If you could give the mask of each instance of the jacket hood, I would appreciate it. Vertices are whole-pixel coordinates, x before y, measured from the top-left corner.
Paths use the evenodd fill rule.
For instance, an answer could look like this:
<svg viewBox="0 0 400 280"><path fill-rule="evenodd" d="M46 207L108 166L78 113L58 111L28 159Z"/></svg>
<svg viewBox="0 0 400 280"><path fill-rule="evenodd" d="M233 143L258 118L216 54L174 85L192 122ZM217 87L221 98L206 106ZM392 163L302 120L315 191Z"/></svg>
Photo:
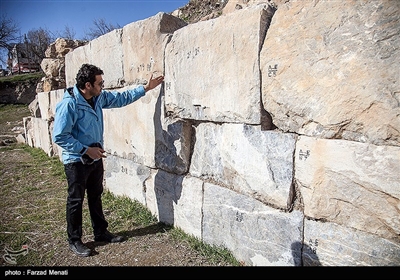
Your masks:
<svg viewBox="0 0 400 280"><path fill-rule="evenodd" d="M63 99L75 99L76 103L80 105L90 106L87 102L83 96L80 92L76 85L75 86L67 88L66 89L64 93ZM94 97L95 99L97 98L95 97Z"/></svg>

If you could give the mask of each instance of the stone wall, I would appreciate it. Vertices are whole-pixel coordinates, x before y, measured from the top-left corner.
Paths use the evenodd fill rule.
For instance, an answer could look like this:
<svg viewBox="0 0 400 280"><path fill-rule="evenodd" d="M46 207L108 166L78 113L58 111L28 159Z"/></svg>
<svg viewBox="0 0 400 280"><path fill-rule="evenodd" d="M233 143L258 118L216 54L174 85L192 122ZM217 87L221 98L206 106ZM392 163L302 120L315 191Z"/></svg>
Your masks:
<svg viewBox="0 0 400 280"><path fill-rule="evenodd" d="M400 266L400 90L398 64L400 57L400 2L387 0L367 1L281 1L273 4L269 1L257 1L216 18L187 25L177 17L162 13L113 31L69 52L65 58L66 85L72 86L78 68L84 63L92 63L103 69L106 89L124 90L145 83L150 72L165 73L165 82L134 103L123 108L105 110L105 149L109 154L105 161L105 188L118 195L126 196L143 204L161 221L179 228L209 244L227 247L237 259L250 266ZM59 148L50 142L55 104L62 98L63 90L38 93L41 118L25 118L28 144L42 148L51 156L60 156Z"/></svg>
<svg viewBox="0 0 400 280"><path fill-rule="evenodd" d="M56 41L49 45L45 53L45 57L42 61L40 66L45 75L37 86L37 93L42 92L55 90L66 87L65 74L65 57L67 53L80 46L87 44L87 41L73 40L62 38L57 38Z"/></svg>

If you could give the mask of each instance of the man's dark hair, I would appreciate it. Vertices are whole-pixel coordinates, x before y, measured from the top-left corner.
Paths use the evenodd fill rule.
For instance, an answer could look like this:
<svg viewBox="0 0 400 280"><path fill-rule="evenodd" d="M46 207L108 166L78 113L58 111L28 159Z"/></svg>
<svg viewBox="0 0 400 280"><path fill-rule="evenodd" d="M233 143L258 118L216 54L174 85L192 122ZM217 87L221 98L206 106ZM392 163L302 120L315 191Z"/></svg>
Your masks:
<svg viewBox="0 0 400 280"><path fill-rule="evenodd" d="M78 88L80 89L84 89L85 87L86 82L90 82L93 87L96 80L96 75L102 75L104 74L103 70L98 67L94 65L88 64L83 64L79 70L76 77L76 83Z"/></svg>

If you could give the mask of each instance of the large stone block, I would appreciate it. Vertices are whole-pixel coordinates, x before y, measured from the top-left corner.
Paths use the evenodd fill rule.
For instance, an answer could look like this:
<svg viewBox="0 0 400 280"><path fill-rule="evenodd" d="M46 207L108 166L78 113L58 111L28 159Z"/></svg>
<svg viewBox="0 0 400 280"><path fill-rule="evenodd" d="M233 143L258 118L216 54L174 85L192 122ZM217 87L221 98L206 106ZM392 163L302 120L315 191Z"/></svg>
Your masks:
<svg viewBox="0 0 400 280"><path fill-rule="evenodd" d="M389 239L398 237L400 233L400 147L386 146L378 146L371 144L342 140L317 139L304 136L300 136L296 146L295 165L295 180L300 190L304 206L304 215L314 219L321 219L364 231Z"/></svg>
<svg viewBox="0 0 400 280"><path fill-rule="evenodd" d="M191 135L191 124L187 122L168 118L164 118L164 109L159 85L159 87L147 92L145 96L131 104L121 108L109 109L103 110L104 114L104 124L105 130L104 143L104 147L109 153L117 155L121 157L133 160L138 163L154 168L158 167L170 172L174 172L180 175L188 171L190 159ZM122 91L136 86L130 86L119 90Z"/></svg>
<svg viewBox="0 0 400 280"><path fill-rule="evenodd" d="M70 52L66 54L65 59L65 65L66 87L71 87L75 85L76 83L76 76L80 67L85 63L91 63L90 56L91 52L91 48L90 44L87 44L87 45L79 47Z"/></svg>
<svg viewBox="0 0 400 280"><path fill-rule="evenodd" d="M104 83L104 88L119 88L125 85L125 81L123 69L123 60L124 62L122 43L122 36L123 29L116 29L97 38L89 42L90 51L89 60L88 62L97 66L101 68L104 72L103 78L105 82Z"/></svg>
<svg viewBox="0 0 400 280"><path fill-rule="evenodd" d="M40 117L45 120L51 121L54 117L55 113L55 109L58 102L60 102L63 98L65 89L58 89L60 90L55 90L48 92L43 92L37 93L37 99L38 105L40 112Z"/></svg>
<svg viewBox="0 0 400 280"><path fill-rule="evenodd" d="M293 159L296 136L288 133L284 134L276 131L261 131L260 126L254 126L239 124L226 124L218 125L210 123L202 123L196 129L196 141L189 171L191 175L205 179L211 179L226 187L257 199L265 203L272 204L281 209L289 209L292 203Z"/></svg>
<svg viewBox="0 0 400 280"><path fill-rule="evenodd" d="M321 222L305 219L304 224L304 232L303 263L304 266L400 266L400 243L385 239L373 234L368 233L332 223L326 222Z"/></svg>
<svg viewBox="0 0 400 280"><path fill-rule="evenodd" d="M164 55L165 47L171 37L171 34L178 29L187 25L183 20L168 14L160 12L156 15L143 20L137 21L129 24L123 27L122 45L123 51L123 63L124 79L127 84L136 84L145 83L151 73L156 71L155 75L164 74Z"/></svg>
<svg viewBox="0 0 400 280"><path fill-rule="evenodd" d="M165 57L165 84L166 110L168 114L182 118L198 120L205 120L219 122L241 122L249 124L260 124L260 84L259 55L260 49L265 37L267 23L271 12L262 6L257 6L232 13L218 18L189 25L176 31L166 48Z"/></svg>
<svg viewBox="0 0 400 280"><path fill-rule="evenodd" d="M145 180L150 177L150 169L147 167L133 162L133 161L121 158L116 156L108 155L106 159L104 159L105 169L105 187L114 194L120 196L124 196L137 201L144 205L146 204L145 197Z"/></svg>
<svg viewBox="0 0 400 280"><path fill-rule="evenodd" d="M203 241L208 243L226 248L232 252L236 259L243 261L246 265L255 266L292 266L300 264L301 256L301 244L303 236L303 221L304 217L301 212L297 211L286 213L269 207L256 200L227 189L208 183L204 183L203 227Z"/></svg>
<svg viewBox="0 0 400 280"><path fill-rule="evenodd" d="M79 47L66 54L66 67L65 65L66 83L67 87L74 86L76 82L76 76L80 67L85 63L93 64L101 68L104 72L103 78L105 82L104 84L105 88L121 88L125 83L123 72L123 62L122 39L122 28L120 29L116 29L97 38L89 42L87 45Z"/></svg>
<svg viewBox="0 0 400 280"><path fill-rule="evenodd" d="M50 110L50 94L47 90L46 92L41 92L37 93L37 99L38 105L40 112L40 117L45 120L49 120L51 115Z"/></svg>
<svg viewBox="0 0 400 280"><path fill-rule="evenodd" d="M58 103L63 99L65 91L65 89L57 89L59 90L50 91L49 96L50 100L49 105L49 119L53 118L55 114L56 108L57 103Z"/></svg>
<svg viewBox="0 0 400 280"><path fill-rule="evenodd" d="M25 134L26 144L32 147L41 149L50 157L54 155L53 148L53 144L51 140L50 131L50 124L47 120L40 118L31 117L23 118L24 128Z"/></svg>
<svg viewBox="0 0 400 280"><path fill-rule="evenodd" d="M146 181L146 205L151 212L157 217L160 222L172 225L183 230L188 234L201 239L202 228L203 206L203 182L199 179L188 176L183 177L179 175L168 173L161 170L152 172L151 178Z"/></svg>
<svg viewBox="0 0 400 280"><path fill-rule="evenodd" d="M161 110L157 101L159 97L159 90L154 90L147 92L145 96L131 104L121 108L103 109L104 121L104 147L107 152L128 159L133 160L137 163L146 165L150 167L155 167L154 157L155 151L154 142L155 144L155 134L154 115L157 110ZM117 90L122 93L125 90L131 89L137 86L131 86Z"/></svg>
<svg viewBox="0 0 400 280"><path fill-rule="evenodd" d="M338 138L381 145L393 145L400 146L400 78L399 71L400 51L399 17L400 11L400 2L388 0L364 1L350 0L339 3L335 1L290 1L278 8L274 15L263 47L260 54L260 63L262 75L262 98L264 107L271 115L276 126L284 131L324 138Z"/></svg>

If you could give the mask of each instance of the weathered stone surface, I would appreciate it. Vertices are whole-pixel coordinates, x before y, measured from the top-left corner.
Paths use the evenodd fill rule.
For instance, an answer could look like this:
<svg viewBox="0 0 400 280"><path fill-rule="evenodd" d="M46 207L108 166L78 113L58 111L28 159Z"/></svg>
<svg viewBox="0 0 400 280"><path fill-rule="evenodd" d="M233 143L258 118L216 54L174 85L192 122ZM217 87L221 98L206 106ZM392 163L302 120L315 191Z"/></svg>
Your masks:
<svg viewBox="0 0 400 280"><path fill-rule="evenodd" d="M58 89L60 90L55 90L48 92L41 92L37 94L37 101L40 111L40 118L50 121L54 118L55 112L56 104L61 101L64 95L64 89Z"/></svg>
<svg viewBox="0 0 400 280"><path fill-rule="evenodd" d="M322 219L374 234L389 239L398 237L400 233L400 147L378 146L371 144L340 140L318 139L300 136L296 146L295 167L295 178L303 199L305 215L314 219Z"/></svg>
<svg viewBox="0 0 400 280"><path fill-rule="evenodd" d="M176 31L166 48L165 57L165 102L166 110L169 114L180 118L221 122L241 122L251 124L260 124L260 87L259 54L261 45L264 39L266 30L265 23L268 19L269 12L261 7L255 7L229 14L218 18L189 25Z"/></svg>
<svg viewBox="0 0 400 280"><path fill-rule="evenodd" d="M279 6L272 20L260 57L262 76L262 98L265 109L272 115L274 124L284 131L325 138L338 138L382 145L400 145L400 76L399 72L400 48L400 23L399 18L400 2L388 0L366 1L353 0L340 2L334 1L291 1Z"/></svg>
<svg viewBox="0 0 400 280"><path fill-rule="evenodd" d="M149 178L150 174L150 169L147 167L133 162L133 161L125 159L115 156L111 155L107 155L107 157L104 161L105 167L105 187L110 191L116 195L128 197L139 202L144 205L146 204L145 196L145 180Z"/></svg>
<svg viewBox="0 0 400 280"><path fill-rule="evenodd" d="M51 141L52 137L53 129L53 123L55 112L56 104L61 101L64 95L64 89L59 89L48 92L41 92L37 94L35 100L30 103L29 106L31 113L32 117L46 121L48 125L46 126L43 125L32 128L32 125L29 125L30 128L26 128L25 134L27 135L27 144L39 148L43 149L48 155L57 156L61 159L61 155L62 149L56 144ZM34 139L40 136L40 139L47 139L46 133L50 135L50 144L45 140L38 141ZM44 129L47 131L33 131L37 128L41 130Z"/></svg>
<svg viewBox="0 0 400 280"><path fill-rule="evenodd" d="M49 105L49 119L53 117L54 117L56 109L56 105L63 99L65 91L65 89L60 89L56 90L50 91L49 96L50 100Z"/></svg>
<svg viewBox="0 0 400 280"><path fill-rule="evenodd" d="M49 92L49 91L57 89L61 87L63 84L65 89L65 83L63 82L60 83L60 81L54 78L43 77L40 83L38 83L38 88L37 86L36 91L37 93L44 92Z"/></svg>
<svg viewBox="0 0 400 280"><path fill-rule="evenodd" d="M86 46L82 46L75 49L71 52L67 53L65 59L67 62L65 66L65 73L66 87L71 87L75 85L76 81L76 76L80 67L85 63L89 63L90 45L84 45Z"/></svg>
<svg viewBox="0 0 400 280"><path fill-rule="evenodd" d="M260 5L270 5L276 8L277 7L285 2L287 2L287 0L272 0L274 1L268 0L228 0L227 3L223 9L223 14L225 14L237 11L251 6Z"/></svg>
<svg viewBox="0 0 400 280"><path fill-rule="evenodd" d="M202 218L203 182L197 178L185 176L179 176L159 170L160 171L153 171L150 179L146 181L146 206L160 221L182 229L187 233L201 239L202 233Z"/></svg>
<svg viewBox="0 0 400 280"><path fill-rule="evenodd" d="M24 136L26 144L32 147L34 147L33 144L34 144L33 142L34 136L33 138L34 131L32 131L32 125L31 118L33 117L24 117L23 120L24 130L25 134Z"/></svg>
<svg viewBox="0 0 400 280"><path fill-rule="evenodd" d="M38 94L36 94L35 99L30 102L28 106L31 116L30 114L31 117L41 118L41 114L39 104L38 98Z"/></svg>
<svg viewBox="0 0 400 280"><path fill-rule="evenodd" d="M153 168L158 167L170 172L174 172L180 175L188 171L190 159L191 135L191 127L190 123L178 120L164 119L160 86L146 93L146 95L133 103L123 108L104 110L104 125L105 129L104 144L104 148L110 153L126 158ZM120 90L133 88L136 86L131 86Z"/></svg>
<svg viewBox="0 0 400 280"><path fill-rule="evenodd" d="M173 224L175 219L174 214L174 209L173 204L176 200L176 188L179 195L182 186L183 176L170 173L160 170L152 170L151 176L147 182L146 180L146 206L152 214L156 216L159 221L171 225Z"/></svg>
<svg viewBox="0 0 400 280"><path fill-rule="evenodd" d="M89 42L87 45L79 47L66 54L66 59L68 63L65 68L66 76L66 81L67 87L75 85L76 81L76 76L80 67L85 63L93 64L102 69L104 73L103 77L105 82L104 83L105 88L118 88L123 87L125 83L124 79L123 70L122 38L122 29L116 29L99 37Z"/></svg>
<svg viewBox="0 0 400 280"><path fill-rule="evenodd" d="M154 158L156 167L166 171L178 174L184 174L188 172L191 158L192 132L192 128L190 123L186 121L169 118L162 118L163 114L160 116L156 115L154 123L156 131L155 136L155 151ZM160 124L155 120L161 120ZM165 108L161 106L162 110Z"/></svg>
<svg viewBox="0 0 400 280"><path fill-rule="evenodd" d="M368 233L328 222L323 223L305 219L304 224L304 238L305 244L303 250L303 265L306 266L399 266L400 262L400 244Z"/></svg>
<svg viewBox="0 0 400 280"><path fill-rule="evenodd" d="M196 141L189 171L191 175L206 179L210 179L236 191L283 209L289 209L292 198L293 158L296 136L273 131L261 131L260 127L241 124L225 124L219 125L208 123L202 123L196 129Z"/></svg>
<svg viewBox="0 0 400 280"><path fill-rule="evenodd" d="M104 81L104 88L119 88L125 86L125 81L123 69L123 60L122 36L123 29L116 29L97 38L89 42L90 51L89 60L87 63L93 64L101 68L105 72L103 77ZM77 69L75 73L76 74L78 69Z"/></svg>
<svg viewBox="0 0 400 280"><path fill-rule="evenodd" d="M257 266L292 266L300 263L301 255L301 246L292 246L292 244L301 244L303 232L303 216L301 212L297 211L290 213L285 213L269 207L256 200L219 186L207 183L204 183L204 190L203 219L203 241L212 244L225 247L232 252L237 259L242 260L248 265Z"/></svg>
<svg viewBox="0 0 400 280"><path fill-rule="evenodd" d="M46 48L45 54L46 58L64 58L66 55L68 53L74 49L80 46L87 44L87 41L76 40L72 40L64 38L57 38L52 44L51 43L47 49Z"/></svg>
<svg viewBox="0 0 400 280"><path fill-rule="evenodd" d="M45 77L37 84L36 93L60 89L66 87L65 62L65 56L74 49L80 46L87 44L87 41L71 40L63 38L57 38L47 49L45 53L46 57L42 60L41 64L41 68L45 74Z"/></svg>
<svg viewBox="0 0 400 280"><path fill-rule="evenodd" d="M165 47L171 37L171 34L176 30L187 25L184 21L176 17L161 12L156 15L147 19L131 23L123 27L122 45L123 49L123 67L125 82L128 84L137 84L146 83L151 73L156 72L155 76L163 74L164 66L164 55Z"/></svg>
<svg viewBox="0 0 400 280"><path fill-rule="evenodd" d="M185 176L182 182L182 188L180 191L179 184L175 190L176 197L176 201L174 204L174 226L183 230L190 235L194 236L201 240L202 236L203 210L203 181L197 178Z"/></svg>
<svg viewBox="0 0 400 280"><path fill-rule="evenodd" d="M155 152L154 141L155 136L154 115L156 111L161 109L156 107L157 101L159 94L159 90L152 90L143 97L131 104L127 106L120 108L107 109L103 110L104 120L104 147L106 151L124 158L132 160L139 164L146 165L150 167L155 167L154 156ZM124 90L134 88L135 86L119 89L119 92L123 92Z"/></svg>
<svg viewBox="0 0 400 280"><path fill-rule="evenodd" d="M60 71L64 72L65 63L64 59L46 58L44 58L41 62L40 66L46 76L51 78L52 77L59 77L60 75Z"/></svg>
<svg viewBox="0 0 400 280"><path fill-rule="evenodd" d="M29 146L42 149L47 155L51 157L54 155L52 146L53 147L50 135L50 125L48 121L44 119L40 118L30 117L23 118L25 136L26 142Z"/></svg>
<svg viewBox="0 0 400 280"><path fill-rule="evenodd" d="M21 134L19 134L15 137L17 142L17 143L26 144L27 144L26 141L25 137L25 133Z"/></svg>
<svg viewBox="0 0 400 280"><path fill-rule="evenodd" d="M50 93L48 92L39 92L41 93L37 93L37 97L36 97L38 105L40 111L40 115L39 117L45 120L49 120L50 116L49 112L50 108Z"/></svg>

